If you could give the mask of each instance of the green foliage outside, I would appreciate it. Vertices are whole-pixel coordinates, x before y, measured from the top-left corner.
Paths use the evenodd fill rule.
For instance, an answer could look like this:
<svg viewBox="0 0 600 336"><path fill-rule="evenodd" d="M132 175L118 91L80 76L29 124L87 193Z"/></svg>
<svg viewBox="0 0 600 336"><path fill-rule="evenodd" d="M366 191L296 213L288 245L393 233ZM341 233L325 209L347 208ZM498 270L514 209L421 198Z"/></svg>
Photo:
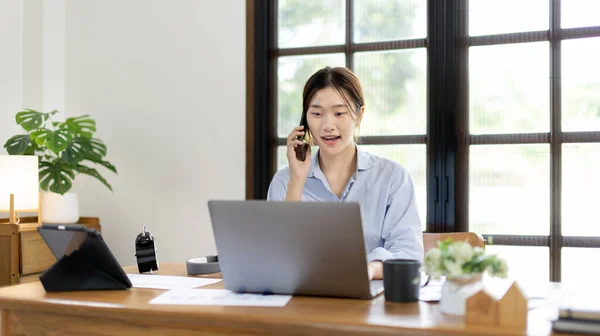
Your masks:
<svg viewBox="0 0 600 336"><path fill-rule="evenodd" d="M361 128L361 135L416 134L426 133L425 86L426 53L423 49L418 50L381 52L363 52L354 54L354 70L363 85L367 109ZM279 47L295 47L345 43L344 1L315 1L289 0L279 2L278 20L279 24ZM345 54L340 54L315 55L282 57L278 58L278 137L284 137L299 123L302 107L302 89L307 79L317 70L325 66L345 66ZM421 1L357 1L354 8L355 24L353 32L355 42L367 42L408 38L421 38L425 36L413 36L417 4ZM399 150L394 150L394 157L389 157L400 162L409 162L409 154ZM299 35L310 30L312 39L293 40L295 34ZM421 105L407 104L407 101L422 101Z"/></svg>

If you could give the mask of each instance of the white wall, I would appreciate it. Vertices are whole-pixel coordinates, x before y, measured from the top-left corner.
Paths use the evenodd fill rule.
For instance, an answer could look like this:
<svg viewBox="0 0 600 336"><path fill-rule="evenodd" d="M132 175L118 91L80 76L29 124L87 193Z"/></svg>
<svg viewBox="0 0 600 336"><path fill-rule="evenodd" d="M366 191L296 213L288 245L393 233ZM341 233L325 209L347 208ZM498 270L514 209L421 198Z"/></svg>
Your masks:
<svg viewBox="0 0 600 336"><path fill-rule="evenodd" d="M134 239L143 224L157 237L160 260L177 262L216 252L206 204L208 199L244 199L245 182L245 2L241 0L215 1L185 0L170 1L162 0L9 0L0 3L0 154L7 154L2 146L9 137L22 131L14 122L14 114L22 108L65 110L67 117L90 113L98 122L98 136L106 142L109 150L108 159L120 169L118 176L99 168L114 187L112 193L97 181L84 176L77 178L74 189L80 197L81 216L100 216L105 239L122 264L134 264Z"/></svg>
<svg viewBox="0 0 600 336"><path fill-rule="evenodd" d="M6 140L19 132L19 127L15 124L14 117L15 113L21 108L23 94L22 89L23 78L22 74L23 54L23 2L20 0L13 0L9 1L0 1L0 109L0 155L7 154L3 146Z"/></svg>
<svg viewBox="0 0 600 336"><path fill-rule="evenodd" d="M22 104L18 107L39 110L43 110L43 99L44 39L44 11L43 0L25 0L23 3L23 33L22 37L23 43L22 71L23 79L23 95ZM16 110L11 113L14 120L14 114L19 110ZM25 134L21 128L19 133Z"/></svg>
<svg viewBox="0 0 600 336"><path fill-rule="evenodd" d="M42 77L43 90L42 94L43 100L43 111L48 112L54 110L64 112L65 108L65 26L65 12L66 0L24 0L27 2L37 2L42 1L43 5L43 30L42 34L43 56L42 62L43 66L43 79ZM53 120L59 121L64 118L63 114L53 116Z"/></svg>
<svg viewBox="0 0 600 336"><path fill-rule="evenodd" d="M0 47L3 52L0 55L0 155L5 155L6 151L3 146L7 139L17 134L25 134L24 130L15 123L15 114L25 108L48 111L48 106L62 111L64 106L64 40L65 36L64 25L64 0L13 0L0 2ZM18 213L27 216L36 215L36 213ZM54 120L62 119L64 115L60 114ZM8 213L0 213L0 217L7 217Z"/></svg>
<svg viewBox="0 0 600 336"><path fill-rule="evenodd" d="M66 27L65 50L65 110L67 116L90 114L97 120L98 136L106 142L108 149L107 159L118 167L118 176L102 168L103 174L114 187L112 193L97 181L87 177L77 178L75 190L79 195L81 216L100 216L105 239L121 263L126 265L135 264L134 241L143 224L156 236L160 261L178 262L216 252L207 206L208 199L244 199L245 189L245 2L240 0L216 1L182 0L97 0L91 1L67 0L65 8Z"/></svg>

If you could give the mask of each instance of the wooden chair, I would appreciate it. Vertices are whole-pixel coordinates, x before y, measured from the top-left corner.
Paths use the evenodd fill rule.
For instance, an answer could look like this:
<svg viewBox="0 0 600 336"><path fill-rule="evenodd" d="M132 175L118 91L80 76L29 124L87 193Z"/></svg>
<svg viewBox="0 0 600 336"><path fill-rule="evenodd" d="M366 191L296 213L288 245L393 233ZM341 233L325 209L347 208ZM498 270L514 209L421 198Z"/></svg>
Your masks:
<svg viewBox="0 0 600 336"><path fill-rule="evenodd" d="M472 232L454 232L450 233L423 233L423 239L424 251L426 254L428 250L432 248L437 247L437 241L443 241L450 238L454 241L465 241L465 240L475 247L476 246L480 247L485 248L485 241L483 237L479 234Z"/></svg>

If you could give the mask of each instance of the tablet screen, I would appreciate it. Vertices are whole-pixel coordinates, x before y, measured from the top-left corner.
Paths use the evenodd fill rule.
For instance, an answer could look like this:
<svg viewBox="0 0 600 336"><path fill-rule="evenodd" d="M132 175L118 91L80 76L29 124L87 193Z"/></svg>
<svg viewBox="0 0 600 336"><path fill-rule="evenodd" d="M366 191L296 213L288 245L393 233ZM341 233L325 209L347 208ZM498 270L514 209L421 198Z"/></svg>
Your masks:
<svg viewBox="0 0 600 336"><path fill-rule="evenodd" d="M80 258L84 258L86 262L91 264L123 282L129 289L131 286L129 279L103 240L100 234L95 230L86 228L80 225L54 225L44 224L37 229L52 252L58 260L69 256L77 251Z"/></svg>
<svg viewBox="0 0 600 336"><path fill-rule="evenodd" d="M39 229L40 234L56 258L59 259L66 255L70 255L73 251L78 250L81 245L85 240L88 234L83 226L77 225L50 225L44 224Z"/></svg>

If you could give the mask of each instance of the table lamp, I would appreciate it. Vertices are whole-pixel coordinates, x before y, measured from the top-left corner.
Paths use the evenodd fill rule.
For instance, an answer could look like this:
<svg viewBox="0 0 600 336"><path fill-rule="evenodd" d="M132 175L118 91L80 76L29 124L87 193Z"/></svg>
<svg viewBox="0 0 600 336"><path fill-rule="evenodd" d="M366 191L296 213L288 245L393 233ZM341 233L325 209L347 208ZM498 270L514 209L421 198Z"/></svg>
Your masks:
<svg viewBox="0 0 600 336"><path fill-rule="evenodd" d="M0 213L5 212L9 212L9 223L14 224L18 224L20 220L17 215L17 212L38 212L38 223L41 223L41 194L39 191L38 160L38 156L12 155L0 155Z"/></svg>

